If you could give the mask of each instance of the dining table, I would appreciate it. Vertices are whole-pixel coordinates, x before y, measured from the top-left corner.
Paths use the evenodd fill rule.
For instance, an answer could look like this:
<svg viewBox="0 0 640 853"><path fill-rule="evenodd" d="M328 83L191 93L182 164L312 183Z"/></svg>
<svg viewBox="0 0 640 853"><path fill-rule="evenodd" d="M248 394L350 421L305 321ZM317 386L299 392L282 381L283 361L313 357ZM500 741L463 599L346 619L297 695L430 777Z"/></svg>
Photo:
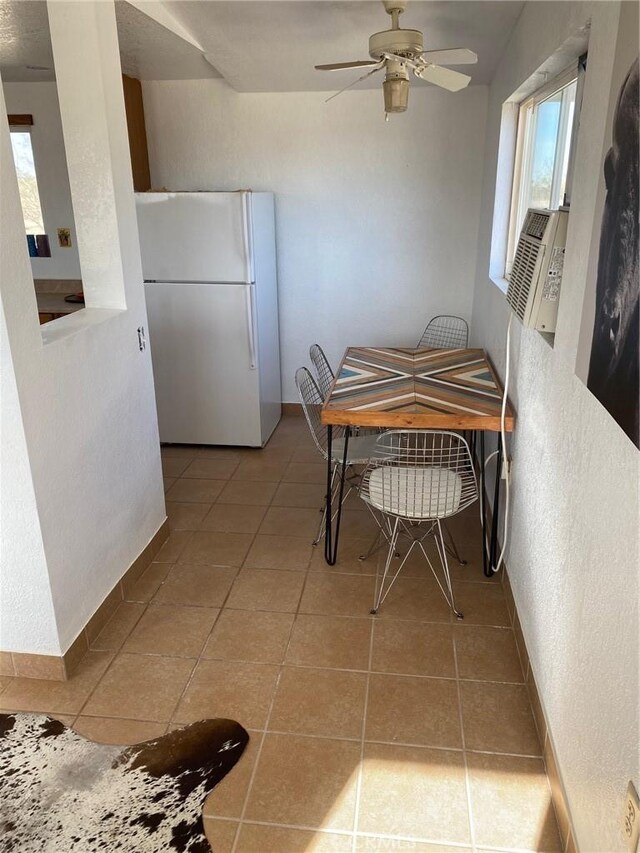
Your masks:
<svg viewBox="0 0 640 853"><path fill-rule="evenodd" d="M483 544L483 571L488 578L494 573L498 542L498 526L503 447L499 438L496 454L494 497L490 523L486 487L485 433L513 432L515 424L513 409L507 400L503 415L503 389L488 355L482 348L444 348L348 347L321 410L321 422L327 426L327 471L325 559L330 566L337 561L345 477L347 470L349 436L358 428L408 429L468 431L477 436L475 460L479 470ZM345 435L341 460L335 460L332 450L335 428ZM339 484L334 489L332 482L335 461L341 461Z"/></svg>

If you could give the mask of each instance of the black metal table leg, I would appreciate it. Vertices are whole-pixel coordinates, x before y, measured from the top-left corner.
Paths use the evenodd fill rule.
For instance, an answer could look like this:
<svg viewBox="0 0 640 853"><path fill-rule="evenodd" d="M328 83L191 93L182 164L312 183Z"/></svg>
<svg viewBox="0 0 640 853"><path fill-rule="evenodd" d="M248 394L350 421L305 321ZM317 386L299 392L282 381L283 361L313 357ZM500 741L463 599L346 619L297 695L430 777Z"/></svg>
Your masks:
<svg viewBox="0 0 640 853"><path fill-rule="evenodd" d="M499 436L496 460L496 476L494 488L494 499L493 503L491 528L489 540L487 542L487 532L488 494L486 488L485 461L485 439L484 432L480 431L479 435L480 455L480 486L483 504L482 521L483 569L485 577L492 577L495 569L498 544L498 523L500 503L500 484L502 464L502 443Z"/></svg>
<svg viewBox="0 0 640 853"><path fill-rule="evenodd" d="M480 452L479 456L480 470L480 490L482 505L482 541L483 563L483 571L485 576L491 576L491 570L489 566L487 548L487 509L486 505L485 446L485 441L484 430L479 431L479 448Z"/></svg>
<svg viewBox="0 0 640 853"><path fill-rule="evenodd" d="M495 483L490 546L490 575L495 571L498 543L498 525L500 497L500 487L502 468L502 442L500 436L498 438L498 449L496 467L496 478Z"/></svg>
<svg viewBox="0 0 640 853"><path fill-rule="evenodd" d="M328 424L327 436L328 467L327 480L325 546L325 560L330 565L335 565L337 558L340 527L345 478L346 476L350 427L345 427L343 459L340 474L340 479L338 493L338 505L335 517L335 539L333 535L332 478L333 459L332 452L332 425Z"/></svg>
<svg viewBox="0 0 640 853"><path fill-rule="evenodd" d="M329 564L329 556L331 552L331 536L332 530L331 521L332 499L332 477L333 469L332 446L332 424L327 425L327 488L325 500L325 541L324 545L325 559Z"/></svg>

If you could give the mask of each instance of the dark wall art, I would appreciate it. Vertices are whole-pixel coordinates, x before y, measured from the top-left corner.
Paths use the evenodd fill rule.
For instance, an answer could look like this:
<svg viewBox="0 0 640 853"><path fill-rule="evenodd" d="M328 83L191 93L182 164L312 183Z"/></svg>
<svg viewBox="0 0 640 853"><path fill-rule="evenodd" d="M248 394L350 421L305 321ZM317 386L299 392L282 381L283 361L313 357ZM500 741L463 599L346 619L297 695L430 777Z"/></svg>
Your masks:
<svg viewBox="0 0 640 853"><path fill-rule="evenodd" d="M640 394L639 381L640 337L639 194L639 111L638 12L625 3L621 17L601 178L602 185L593 236L576 371L578 375L633 442L640 448ZM635 16L635 22L622 20L628 16Z"/></svg>

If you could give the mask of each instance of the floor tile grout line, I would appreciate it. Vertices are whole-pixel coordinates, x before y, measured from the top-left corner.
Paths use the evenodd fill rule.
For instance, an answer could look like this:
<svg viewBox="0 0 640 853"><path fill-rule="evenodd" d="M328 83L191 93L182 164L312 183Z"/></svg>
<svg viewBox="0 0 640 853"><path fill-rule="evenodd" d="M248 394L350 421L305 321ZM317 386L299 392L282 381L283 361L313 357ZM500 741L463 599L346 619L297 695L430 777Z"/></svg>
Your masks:
<svg viewBox="0 0 640 853"><path fill-rule="evenodd" d="M240 567L229 567L236 569L235 574L219 607L216 617L195 661L194 665L178 698L168 719L167 728L168 732L175 722L175 715L187 691L193 680L196 671L202 659L203 653L208 643L210 637L218 621L231 592L234 583L240 571ZM163 580L152 597L152 601L164 584ZM174 565L178 565L179 555ZM181 552L186 548L186 543Z"/></svg>
<svg viewBox="0 0 640 853"><path fill-rule="evenodd" d="M97 641L101 635L115 618L118 612L123 604L142 604L143 608L142 612L135 621L131 628L122 642L116 649L98 649L89 644L87 651L114 651L116 655L121 651L126 641L147 611L150 602L134 602L123 600L118 605L113 614L105 624L95 639Z"/></svg>
<svg viewBox="0 0 640 853"><path fill-rule="evenodd" d="M456 675L456 686L458 701L458 710L460 727L465 778L465 788L467 807L468 824L472 849L475 849L475 828L472 808L471 785L466 749L466 741L464 727L464 721L462 709L462 694L460 684L457 648L455 637L455 631L452 632L454 663L454 667Z"/></svg>
<svg viewBox="0 0 640 853"><path fill-rule="evenodd" d="M441 839L428 838L420 836L400 835L393 835L389 833L379 832L358 832L356 838L379 838L384 840L410 842L424 844L428 844L443 845L460 848L462 850L469 850L469 843Z"/></svg>
<svg viewBox="0 0 640 853"><path fill-rule="evenodd" d="M104 671L88 694L85 700L80 707L76 719L82 715L84 710L95 692L111 668L117 658L118 652L106 651L102 654L111 654L112 657Z"/></svg>
<svg viewBox="0 0 640 853"><path fill-rule="evenodd" d="M124 645L118 649L92 650L100 653L113 654L115 659L120 653L140 657L164 657L199 661L206 660L226 661L226 658L210 657L204 657L204 650L210 636L219 620L223 607L210 609L218 609L218 614L212 628L207 637L201 651L197 656L173 655L133 652L124 652ZM259 666L264 665L284 667L318 669L330 671L349 672L356 674L365 674L366 670L353 670L341 668L317 666L309 664L302 664L290 663L285 660L278 664L262 661L237 661L245 663L252 663ZM414 678L442 680L451 680L453 679L437 676L417 676L412 674L392 673L372 671L372 674L404 678ZM486 680L475 680L466 679L461 680L468 683L491 684L505 684L509 686L522 686L509 682L498 682ZM86 703L107 673L113 660L107 668L89 695L78 713L78 717L83 713ZM531 755L518 753L507 753L503 751L479 750L467 750L471 752L505 755ZM294 620L292 628L298 615L307 615L298 613L293 613ZM239 611L249 613L254 611ZM289 644L291 635L291 628L290 630ZM105 716L103 715L89 715L93 716Z"/></svg>
<svg viewBox="0 0 640 853"><path fill-rule="evenodd" d="M291 824L250 819L243 821L243 824L282 829L305 831L326 835L335 835L347 838L353 837L355 842L360 838L371 838L387 840L451 846L466 850L470 849L468 843L424 836L362 831L352 832L347 830L331 829L304 824ZM508 853L526 853L520 848L489 847L485 845L477 849L483 849ZM222 821L237 822L237 819L211 815L206 819Z"/></svg>
<svg viewBox="0 0 640 853"><path fill-rule="evenodd" d="M280 664L278 674L274 686L267 714L264 725L264 729L257 752L255 760L249 780L241 812L232 847L231 853L235 853L239 839L241 829L248 806L253 785L257 772L264 744L269 730L269 726L279 687L281 674L283 669L283 664ZM304 591L308 574L307 570L301 589L299 600L289 632L289 637L284 651L283 660L286 656L291 640L294 625L298 614Z"/></svg>
<svg viewBox="0 0 640 853"><path fill-rule="evenodd" d="M268 827L273 827L287 829L294 829L329 835L335 835L347 837L350 839L353 834L350 830L331 829L327 829L323 827L315 827L305 824L288 824L277 822L273 822L261 820L250 819L243 821L243 824ZM212 816L211 819L218 820L234 820L229 818Z"/></svg>
<svg viewBox="0 0 640 853"><path fill-rule="evenodd" d="M170 570L177 566L194 565L199 567L212 569L227 568L235 569L237 575L244 569L260 572L273 571L299 575L308 572L313 578L346 576L342 574L330 575L310 568L288 569L281 569L263 568L252 566L232 566L228 564L216 563L187 563L163 561L155 561L150 565L158 565L167 566ZM442 621L419 619L413 619L396 616L390 617L381 615L380 619L385 623L392 623L438 626L454 625L450 620ZM368 614L353 615L322 611L303 610L300 615L322 616L347 619L368 619ZM488 628L504 630L511 630L508 626L479 623L470 623L464 628ZM230 605L229 609L234 610L266 612L285 612L283 611L274 611L264 607L246 608ZM128 598L124 603L157 604L152 598L147 602ZM185 604L175 605L176 606L197 608L202 607L211 607L211 605ZM350 575L351 577L372 578L372 575ZM527 683L524 681L518 682L504 682L507 683Z"/></svg>
<svg viewBox="0 0 640 853"><path fill-rule="evenodd" d="M209 633L206 638L199 655L182 692L169 718L168 726L174 725L175 719L175 715L180 704L188 688L192 682L197 668L202 660L210 660L210 658L203 658L203 654L222 612L226 606L232 592L234 584L245 564L259 531L255 531L247 548L247 550L240 566L236 567L236 573L219 608L219 611ZM213 504L217 503L220 495L224 489L224 486L216 497ZM276 690L280 676L281 666L280 664L276 684ZM228 483L233 479L233 474L227 478L225 482ZM187 543L186 542L177 558L178 559L186 547ZM240 463L234 468L234 475L237 471ZM271 501L265 510L265 515L271 505ZM183 474L182 477L178 477L176 482L183 478ZM277 487L271 499L272 501L277 489ZM240 481L243 482L254 482L252 481ZM260 483L265 481L256 481ZM240 507L244 504L238 504ZM275 697L275 688L273 695ZM175 565L179 565L177 561ZM278 482L280 484L281 478Z"/></svg>
<svg viewBox="0 0 640 853"><path fill-rule="evenodd" d="M457 746L446 746L415 742L393 741L365 737L364 743L367 744L423 750L463 753L464 751L471 755L482 755L511 758L542 762L544 757L540 754L520 753L473 749L467 749ZM345 736L314 734L289 730L282 730L266 729L251 727L250 732L261 735L266 734L314 740L326 740L350 743L359 743L361 739L357 737L350 738ZM92 719L107 719L115 721L129 720L134 722L163 724L165 721L155 719L136 717L122 717L106 714L77 714L81 716ZM74 717L74 713L56 712L51 712L52 716L65 716ZM218 816L230 820L237 820L238 818ZM269 664L275 668L278 664Z"/></svg>
<svg viewBox="0 0 640 853"><path fill-rule="evenodd" d="M356 834L360 816L360 801L362 790L364 766L364 759L366 728L367 720L373 653L375 630L375 619L371 618L368 662L363 710L363 714L360 743L360 758L357 773L354 810L353 829L352 853L356 853L357 838Z"/></svg>
<svg viewBox="0 0 640 853"><path fill-rule="evenodd" d="M270 509L292 509L315 510L315 507L290 504L273 504L276 497L275 492L268 502L256 504L237 501L233 502L225 501L219 497L212 501L193 501L183 500L177 501L167 500L168 504L186 504L190 506L208 507L209 511L216 506L253 507L266 511ZM472 586L477 588L501 590L500 585L482 578L466 578L452 578L454 585ZM404 580L431 578L431 573L415 568L406 570L403 574ZM262 536L285 536L295 539L308 539L308 533L304 534L292 532L282 533L273 533L259 529L255 531ZM190 527L171 527L171 533L185 533L208 532L199 520L198 526ZM349 571L344 569L332 571L332 575L361 575L368 574L375 575L377 572ZM352 541L359 542L365 544L369 542L369 537L362 533L352 537ZM241 481L258 485L267 482L272 485L283 486L282 481ZM232 533L246 533L246 530L234 530L226 531L209 531L209 532ZM218 482L230 483L230 480L221 480ZM510 628L511 624L498 627ZM304 485L295 482L288 485ZM369 534L376 531L370 529Z"/></svg>
<svg viewBox="0 0 640 853"><path fill-rule="evenodd" d="M240 835L240 831L249 804L249 800L254 781L257 774L263 747L267 736L268 729L280 682L280 675L282 671L282 666L278 666L278 672L271 697L262 735L260 741L247 786L238 823L231 850L231 853L235 853Z"/></svg>
<svg viewBox="0 0 640 853"><path fill-rule="evenodd" d="M308 574L307 568L301 589L298 603L296 609L291 615L293 616L282 658L279 667L278 679L274 688L273 698L274 702L279 688L281 674L286 664L286 658L290 647L293 634L299 612L302 599L306 585ZM268 719L265 723L265 733L274 733L269 729L272 707L269 713Z"/></svg>
<svg viewBox="0 0 640 853"><path fill-rule="evenodd" d="M368 673L379 676L395 678L415 678L423 680L452 681L458 680L455 676L431 675L372 669L357 669L345 667L332 667L312 664L291 662L284 660L283 666L300 669L312 669L360 674ZM522 682L500 681L493 679L465 678L458 679L464 683L483 684L495 684L509 686L526 686ZM260 661L243 661L237 658L237 662L251 662L260 663ZM302 612L301 616L311 615Z"/></svg>
<svg viewBox="0 0 640 853"><path fill-rule="evenodd" d="M113 655L111 660L98 680L87 696L85 700L80 707L77 713L72 725L75 725L79 717L82 716L84 710L97 689L109 671L116 660L121 649L117 650L105 650L104 653L110 653ZM141 618L146 613L149 602L146 602L142 613L139 618ZM90 646L83 657L91 651ZM115 615L115 612L109 621L108 619L107 625ZM138 618L135 624L139 622ZM124 600L120 603L125 603ZM94 650L97 651L103 651L103 650Z"/></svg>
<svg viewBox="0 0 640 853"><path fill-rule="evenodd" d="M169 727L175 723L174 717L185 695L188 688L192 682L197 668L202 660L208 660L208 658L203 658L203 653L206 648L212 633L229 598L235 582L241 570L241 567L234 567L236 571L233 579L228 589L218 610L218 613L210 630L203 644L198 657L185 686L169 718ZM255 533L252 541L247 550L243 563L250 550L255 538Z"/></svg>
<svg viewBox="0 0 640 853"><path fill-rule="evenodd" d="M354 668L307 663L300 663L284 659L281 663L259 659L239 657L235 658L215 655L203 657L204 660L225 661L239 663L247 663L259 665L275 665L299 669L311 669L334 672L342 672L362 675L369 672L373 675L394 678L413 678L422 680L455 681L459 680L454 676L374 669ZM312 614L287 611L255 610L245 610L221 606L202 608L199 609L219 610L212 628L205 640L205 647L218 622L223 609L227 612L249 613L266 613L277 615L294 617L294 625L297 620L297 616L315 616L319 614ZM479 684L490 684L520 687L525 686L523 682L497 680L492 678L464 677L459 679L462 683ZM167 657L181 659L194 659L197 655L181 654L168 654L160 652L125 651L122 646L117 652L123 652L127 654L145 657ZM150 607L172 607L179 608L183 605L161 604L151 604ZM117 651L112 649L92 650L94 651Z"/></svg>
<svg viewBox="0 0 640 853"><path fill-rule="evenodd" d="M243 825L267 827L272 828L307 831L324 835L331 835L348 838L350 841L354 833L348 830L330 829L326 829L322 827L315 827L305 824L289 824L251 819L243 821ZM238 819L228 818L221 816L208 815L206 819L211 820L237 822Z"/></svg>
<svg viewBox="0 0 640 853"><path fill-rule="evenodd" d="M201 653L182 692L180 697L174 708L168 726L172 725L178 708L189 686L192 682L197 667L202 659L202 655L220 615L225 607L238 576L244 565L258 534L256 530L253 536L241 564L238 568L235 576L227 591L213 626L202 648ZM280 665L273 691L264 731L261 738L256 758L249 781L242 810L234 836L232 850L234 852L238 841L244 813L248 804L248 800L266 735L266 730L275 698L280 677L281 667ZM215 504L224 487L216 497ZM226 482L231 482L231 476ZM272 506L270 502L267 506Z"/></svg>

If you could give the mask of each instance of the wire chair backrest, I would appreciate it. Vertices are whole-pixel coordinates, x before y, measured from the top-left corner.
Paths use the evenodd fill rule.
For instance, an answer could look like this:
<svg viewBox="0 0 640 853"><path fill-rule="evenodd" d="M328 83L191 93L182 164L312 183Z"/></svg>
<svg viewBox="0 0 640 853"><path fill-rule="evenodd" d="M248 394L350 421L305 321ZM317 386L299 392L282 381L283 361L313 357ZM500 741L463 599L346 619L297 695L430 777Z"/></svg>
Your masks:
<svg viewBox="0 0 640 853"><path fill-rule="evenodd" d="M388 514L415 520L443 518L458 513L478 498L476 476L468 444L460 435L449 431L423 430L389 430L378 437L374 454L362 477L360 492L364 500Z"/></svg>
<svg viewBox="0 0 640 853"><path fill-rule="evenodd" d="M467 323L463 318L452 315L437 315L429 321L418 343L418 347L451 348L464 348L468 347L469 328Z"/></svg>
<svg viewBox="0 0 640 853"><path fill-rule="evenodd" d="M305 366L296 370L295 381L302 407L314 441L319 451L326 459L328 455L328 447L327 426L322 423L320 415L324 400L317 384L310 371ZM333 426L333 438L340 437L344 434L344 428Z"/></svg>
<svg viewBox="0 0 640 853"><path fill-rule="evenodd" d="M309 355L317 374L318 380L318 385L324 400L326 400L335 377L334 372L323 350L319 344L313 344L310 348Z"/></svg>

